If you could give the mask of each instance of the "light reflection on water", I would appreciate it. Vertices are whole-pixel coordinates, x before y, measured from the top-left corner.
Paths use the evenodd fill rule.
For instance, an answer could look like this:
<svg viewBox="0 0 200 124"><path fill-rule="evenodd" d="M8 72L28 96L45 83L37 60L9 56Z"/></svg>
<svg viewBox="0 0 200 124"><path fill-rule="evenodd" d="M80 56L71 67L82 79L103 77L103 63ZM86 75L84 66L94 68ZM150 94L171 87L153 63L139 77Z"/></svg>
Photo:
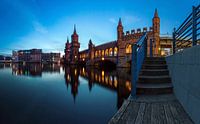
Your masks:
<svg viewBox="0 0 200 124"><path fill-rule="evenodd" d="M66 67L61 65L53 64L25 64L27 65L19 64L0 64L0 93L1 91L0 98L1 101L0 106L1 109L0 114L1 114L0 121L1 124L6 123L6 124L17 123L21 124L26 123L34 123L41 124L46 123L50 124L57 123L66 123L70 124L83 123L107 123L108 121L121 106L123 102L129 95L131 89L131 85L129 71L125 69L116 70L108 71L97 69L82 67Z"/></svg>

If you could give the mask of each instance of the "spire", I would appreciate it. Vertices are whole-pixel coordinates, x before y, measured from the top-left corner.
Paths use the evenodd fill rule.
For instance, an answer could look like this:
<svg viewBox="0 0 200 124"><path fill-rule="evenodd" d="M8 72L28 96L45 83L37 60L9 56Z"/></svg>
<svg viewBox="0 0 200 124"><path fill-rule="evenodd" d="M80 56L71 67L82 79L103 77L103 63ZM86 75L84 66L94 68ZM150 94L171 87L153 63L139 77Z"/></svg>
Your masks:
<svg viewBox="0 0 200 124"><path fill-rule="evenodd" d="M90 38L89 43L90 44L92 44L92 40Z"/></svg>
<svg viewBox="0 0 200 124"><path fill-rule="evenodd" d="M154 17L158 17L158 13L157 8L155 10Z"/></svg>
<svg viewBox="0 0 200 124"><path fill-rule="evenodd" d="M67 36L67 44L69 44L69 38Z"/></svg>
<svg viewBox="0 0 200 124"><path fill-rule="evenodd" d="M74 34L76 34L76 25L74 23Z"/></svg>
<svg viewBox="0 0 200 124"><path fill-rule="evenodd" d="M122 25L122 22L120 17L119 20L118 25Z"/></svg>

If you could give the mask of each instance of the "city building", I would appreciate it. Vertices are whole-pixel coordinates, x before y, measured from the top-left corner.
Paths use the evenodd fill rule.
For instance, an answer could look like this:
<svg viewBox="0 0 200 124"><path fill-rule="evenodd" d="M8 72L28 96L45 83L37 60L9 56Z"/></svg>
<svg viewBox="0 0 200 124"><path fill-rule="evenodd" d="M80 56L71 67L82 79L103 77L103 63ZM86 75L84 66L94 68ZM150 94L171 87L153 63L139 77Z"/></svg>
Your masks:
<svg viewBox="0 0 200 124"><path fill-rule="evenodd" d="M42 54L42 49L32 49L28 50L23 50L15 51L11 52L14 54L12 56L13 62L41 62Z"/></svg>
<svg viewBox="0 0 200 124"><path fill-rule="evenodd" d="M42 53L42 49L32 49L28 50L23 50L13 51L12 54L12 61L15 62L37 62L35 63L39 62L38 63L44 62L49 63L60 63L60 53Z"/></svg>
<svg viewBox="0 0 200 124"><path fill-rule="evenodd" d="M12 57L8 56L0 55L0 62L3 63L8 63L12 62Z"/></svg>
<svg viewBox="0 0 200 124"><path fill-rule="evenodd" d="M47 63L60 63L60 58L61 60L60 56L60 53L42 53L42 62Z"/></svg>

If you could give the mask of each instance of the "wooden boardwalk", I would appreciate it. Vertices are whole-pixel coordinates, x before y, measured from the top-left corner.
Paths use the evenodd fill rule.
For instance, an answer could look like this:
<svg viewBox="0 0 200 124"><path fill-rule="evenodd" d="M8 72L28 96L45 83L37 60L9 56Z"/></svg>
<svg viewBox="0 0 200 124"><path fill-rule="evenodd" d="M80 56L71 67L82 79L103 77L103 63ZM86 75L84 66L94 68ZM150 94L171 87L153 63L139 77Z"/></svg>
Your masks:
<svg viewBox="0 0 200 124"><path fill-rule="evenodd" d="M149 96L145 95L143 96L139 96L135 101L131 98L125 101L123 105L119 110L109 122L109 124L194 124L181 105L173 94L169 94L171 95L161 95Z"/></svg>

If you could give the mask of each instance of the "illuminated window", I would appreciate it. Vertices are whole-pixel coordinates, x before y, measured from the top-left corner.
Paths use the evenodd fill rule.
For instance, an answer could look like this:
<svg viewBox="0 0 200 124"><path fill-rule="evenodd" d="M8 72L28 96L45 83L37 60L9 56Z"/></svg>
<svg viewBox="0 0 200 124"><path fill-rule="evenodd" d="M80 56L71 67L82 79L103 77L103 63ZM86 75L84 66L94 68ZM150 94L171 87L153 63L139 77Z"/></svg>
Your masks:
<svg viewBox="0 0 200 124"><path fill-rule="evenodd" d="M102 50L102 58L104 55L104 50Z"/></svg>
<svg viewBox="0 0 200 124"><path fill-rule="evenodd" d="M111 47L109 50L109 56L112 56L113 54L113 49Z"/></svg>
<svg viewBox="0 0 200 124"><path fill-rule="evenodd" d="M110 50L106 49L105 54L105 56L108 56L109 55L109 51Z"/></svg>
<svg viewBox="0 0 200 124"><path fill-rule="evenodd" d="M132 53L132 48L131 44L128 44L126 47L126 53L129 53L127 54Z"/></svg>
<svg viewBox="0 0 200 124"><path fill-rule="evenodd" d="M114 56L117 56L118 52L118 50L116 46L114 49Z"/></svg>
<svg viewBox="0 0 200 124"><path fill-rule="evenodd" d="M98 57L98 51L95 52L95 57Z"/></svg>
<svg viewBox="0 0 200 124"><path fill-rule="evenodd" d="M101 57L101 51L100 49L98 55L99 53L99 57Z"/></svg>

